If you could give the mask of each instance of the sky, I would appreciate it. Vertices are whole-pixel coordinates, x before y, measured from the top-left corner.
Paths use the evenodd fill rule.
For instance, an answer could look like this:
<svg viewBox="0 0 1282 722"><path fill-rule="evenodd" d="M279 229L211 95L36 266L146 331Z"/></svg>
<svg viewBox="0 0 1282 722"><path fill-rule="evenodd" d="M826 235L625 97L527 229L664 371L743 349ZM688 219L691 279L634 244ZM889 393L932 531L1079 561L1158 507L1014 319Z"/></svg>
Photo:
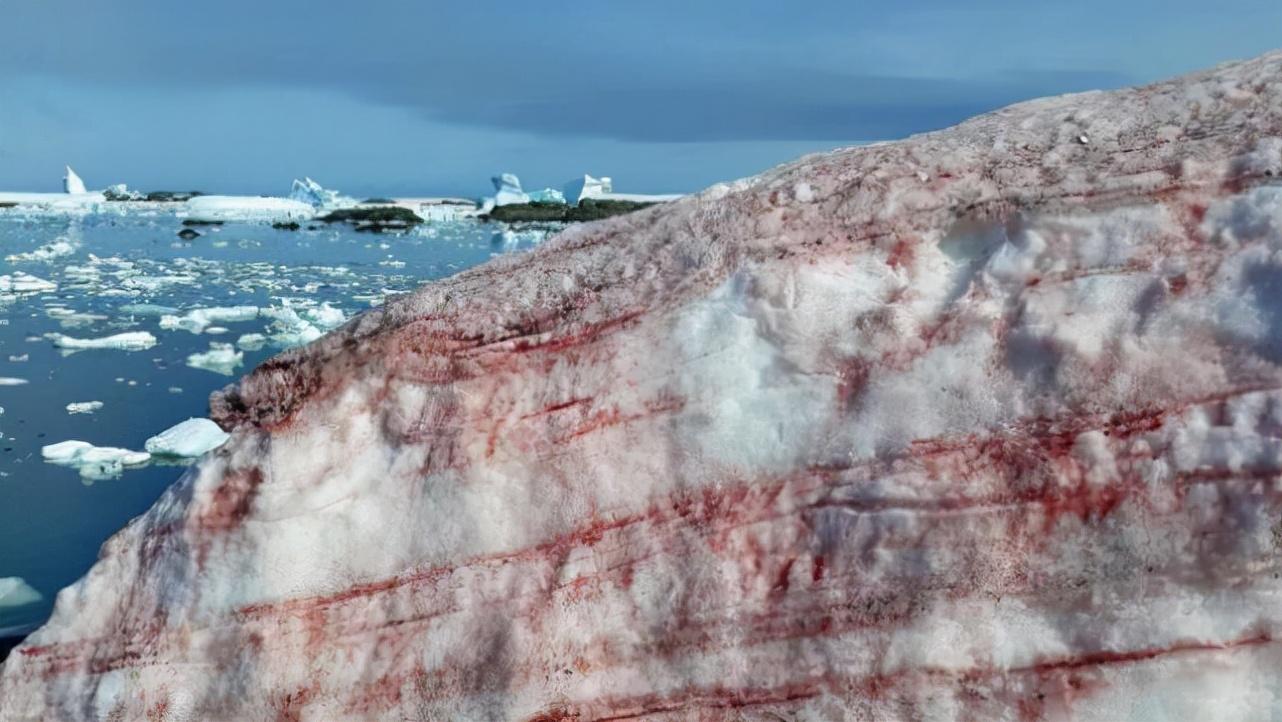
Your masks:
<svg viewBox="0 0 1282 722"><path fill-rule="evenodd" d="M1021 99L1149 82L1234 59L1251 57L1281 45L1282 3L1277 0L1078 0L1072 3L1034 0L767 1L733 0L559 3L279 0L184 2L173 0L0 0L0 190L60 191L63 164L71 164L93 189L124 181L132 188L285 194L293 177L307 176L354 195L482 195L492 174L515 171L527 189L560 185L578 174L611 175L619 192L684 192L757 172L806 153L941 128Z"/></svg>

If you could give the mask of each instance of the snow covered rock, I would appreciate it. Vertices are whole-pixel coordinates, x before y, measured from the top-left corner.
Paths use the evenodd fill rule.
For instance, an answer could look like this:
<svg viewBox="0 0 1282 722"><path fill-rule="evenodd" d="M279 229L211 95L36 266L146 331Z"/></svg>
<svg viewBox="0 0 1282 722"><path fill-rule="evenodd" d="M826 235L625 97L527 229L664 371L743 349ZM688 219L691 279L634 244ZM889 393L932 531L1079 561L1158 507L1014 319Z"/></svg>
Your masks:
<svg viewBox="0 0 1282 722"><path fill-rule="evenodd" d="M367 311L313 344L278 355L211 401L213 417L232 436L109 543L87 577L59 595L53 618L13 653L0 673L0 718L572 720L793 720L1274 719L1282 708L1282 186L1282 53L1149 87L1025 102L935 134L808 157L766 174L603 222L574 226L524 255L503 257Z"/></svg>
<svg viewBox="0 0 1282 722"><path fill-rule="evenodd" d="M88 192L82 179L72 170L70 166L65 166L65 175L63 181L64 192L68 194L84 194Z"/></svg>
<svg viewBox="0 0 1282 722"><path fill-rule="evenodd" d="M147 440L143 448L152 455L161 456L193 458L198 457L218 447L227 440L228 434L212 421L204 418L190 418Z"/></svg>

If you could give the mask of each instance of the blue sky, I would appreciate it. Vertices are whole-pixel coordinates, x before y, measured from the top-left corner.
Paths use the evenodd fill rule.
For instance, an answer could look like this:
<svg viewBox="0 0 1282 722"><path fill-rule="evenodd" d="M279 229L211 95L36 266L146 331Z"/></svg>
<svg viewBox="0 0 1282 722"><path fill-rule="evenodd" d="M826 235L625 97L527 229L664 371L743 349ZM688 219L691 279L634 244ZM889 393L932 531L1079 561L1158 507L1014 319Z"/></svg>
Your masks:
<svg viewBox="0 0 1282 722"><path fill-rule="evenodd" d="M314 0L224 0L199 4L171 0L3 0L0 14L0 190L58 190L63 162L72 164L93 188L124 181L132 187L282 194L293 177L305 175L353 194L481 194L490 174L518 172L527 187L557 185L580 172L613 175L618 190L655 192L695 190L718 180L747 175L814 150L945 127L980 112L1029 97L1146 82L1268 50L1281 43L1282 1L1018 2L1014 0L790 3L747 0L562 3L449 3L379 0L343 4Z"/></svg>

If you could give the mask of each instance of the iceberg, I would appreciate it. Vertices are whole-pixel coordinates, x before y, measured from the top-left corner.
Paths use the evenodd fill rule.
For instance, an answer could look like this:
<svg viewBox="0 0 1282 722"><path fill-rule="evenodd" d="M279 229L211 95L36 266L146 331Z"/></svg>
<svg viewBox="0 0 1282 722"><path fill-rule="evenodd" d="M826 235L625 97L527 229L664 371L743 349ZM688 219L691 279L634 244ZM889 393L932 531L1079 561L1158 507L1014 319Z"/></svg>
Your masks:
<svg viewBox="0 0 1282 722"><path fill-rule="evenodd" d="M68 350L106 349L132 351L146 350L156 345L157 341L156 337L149 332L141 331L133 331L116 334L98 338L85 339L75 338L61 334L50 334L51 339L57 348Z"/></svg>
<svg viewBox="0 0 1282 722"><path fill-rule="evenodd" d="M125 468L139 466L147 463L150 459L151 454L114 447L98 447L88 442L76 440L69 440L42 447L41 454L45 461L58 465L75 468L82 478L89 480L101 480L119 477Z"/></svg>
<svg viewBox="0 0 1282 722"><path fill-rule="evenodd" d="M65 175L63 181L64 192L68 194L84 194L88 192L82 179L81 179L69 165L65 167Z"/></svg>
<svg viewBox="0 0 1282 722"><path fill-rule="evenodd" d="M493 205L500 206L504 205L528 203L531 198L522 190L519 178L513 173L504 173L491 179L495 189L495 194L493 198Z"/></svg>
<svg viewBox="0 0 1282 722"><path fill-rule="evenodd" d="M566 202L572 204L577 204L585 198L600 198L612 192L612 179L608 177L597 178L585 173L582 177L567 182L563 187L563 196Z"/></svg>
<svg viewBox="0 0 1282 722"><path fill-rule="evenodd" d="M147 440L144 447L150 454L157 456L192 458L199 457L223 444L230 436L216 424L207 418L190 418Z"/></svg>
<svg viewBox="0 0 1282 722"><path fill-rule="evenodd" d="M295 179L292 184L289 199L306 204L318 210L323 209L330 209L347 206L355 205L355 200L341 195L338 191L327 189L309 177L306 177L302 180Z"/></svg>
<svg viewBox="0 0 1282 722"><path fill-rule="evenodd" d="M35 603L42 600L42 595L27 583L22 577L2 577L0 581L0 609L13 608Z"/></svg>
<svg viewBox="0 0 1282 722"><path fill-rule="evenodd" d="M174 204L182 207L188 219L204 222L249 221L267 222L272 221L308 220L316 216L316 210L312 205L291 199L267 197L206 195L195 197L181 204Z"/></svg>
<svg viewBox="0 0 1282 722"><path fill-rule="evenodd" d="M86 402L73 402L66 405L67 412L72 415L85 414L92 413L103 408L104 404L100 401L90 401Z"/></svg>

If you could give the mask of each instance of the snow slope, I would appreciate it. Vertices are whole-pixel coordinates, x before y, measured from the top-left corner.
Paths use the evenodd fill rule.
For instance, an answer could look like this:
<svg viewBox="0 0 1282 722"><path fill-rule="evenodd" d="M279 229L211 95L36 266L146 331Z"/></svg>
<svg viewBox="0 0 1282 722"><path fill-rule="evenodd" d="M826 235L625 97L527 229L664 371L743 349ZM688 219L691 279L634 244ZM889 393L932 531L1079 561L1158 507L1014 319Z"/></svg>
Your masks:
<svg viewBox="0 0 1282 722"><path fill-rule="evenodd" d="M362 314L313 344L277 356L212 400L213 416L232 436L109 543L86 578L59 594L53 618L12 654L0 674L0 719L804 720L1277 719L1282 711L1282 226L1282 53L1143 88L1032 101L909 140L813 155L759 176L605 222L575 226L527 254L503 257Z"/></svg>

